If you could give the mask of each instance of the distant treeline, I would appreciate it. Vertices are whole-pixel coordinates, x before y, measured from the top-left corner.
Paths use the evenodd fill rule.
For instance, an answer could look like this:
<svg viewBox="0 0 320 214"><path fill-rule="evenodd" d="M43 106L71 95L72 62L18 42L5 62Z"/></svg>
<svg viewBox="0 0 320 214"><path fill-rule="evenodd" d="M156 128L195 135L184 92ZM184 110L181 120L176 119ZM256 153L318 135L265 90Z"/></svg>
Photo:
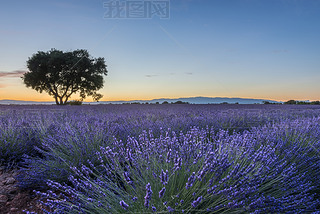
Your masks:
<svg viewBox="0 0 320 214"><path fill-rule="evenodd" d="M306 101L302 101L290 100L288 101L287 101L283 104L291 104L306 105L320 105L320 101L311 101L313 102Z"/></svg>
<svg viewBox="0 0 320 214"><path fill-rule="evenodd" d="M284 104L299 105L320 105L320 101L299 101L293 100L289 100L283 103ZM283 104L281 103L273 103L268 101L264 101L263 104Z"/></svg>
<svg viewBox="0 0 320 214"><path fill-rule="evenodd" d="M279 105L286 104L303 105L320 105L320 101L303 101L289 100L283 103L279 102L277 102L263 101L263 104L270 104ZM141 102L123 103L124 104L190 104L189 102L185 102L181 101L171 102L165 101L161 103L157 102L156 103L152 103L144 102L146 103ZM240 104L237 102L238 103L233 103L223 102L218 104ZM256 103L254 104L258 104L260 103ZM208 104L210 104L209 102Z"/></svg>
<svg viewBox="0 0 320 214"><path fill-rule="evenodd" d="M289 100L283 103L279 102L277 102L263 101L263 104L267 104L280 105L284 104L299 105L320 105L320 101L303 101ZM158 102L153 103L145 102L133 102L123 103L121 104L127 105L134 104L138 105L143 104L191 104L188 102L179 101L173 102L163 101L162 103ZM76 100L72 100L74 101L68 101L67 104L70 105L81 105L83 104L82 101ZM215 103L214 105L218 104L222 105L229 104L239 104L238 102L234 103L223 102L221 103ZM262 104L260 103L253 103L256 104ZM212 103L207 103L210 104L214 104Z"/></svg>
<svg viewBox="0 0 320 214"><path fill-rule="evenodd" d="M162 104L189 104L189 102L178 101L169 103L168 101L165 101L161 103ZM149 102L143 103L137 102L134 102L130 103L122 103L125 104L160 104L159 102L153 103L147 103Z"/></svg>

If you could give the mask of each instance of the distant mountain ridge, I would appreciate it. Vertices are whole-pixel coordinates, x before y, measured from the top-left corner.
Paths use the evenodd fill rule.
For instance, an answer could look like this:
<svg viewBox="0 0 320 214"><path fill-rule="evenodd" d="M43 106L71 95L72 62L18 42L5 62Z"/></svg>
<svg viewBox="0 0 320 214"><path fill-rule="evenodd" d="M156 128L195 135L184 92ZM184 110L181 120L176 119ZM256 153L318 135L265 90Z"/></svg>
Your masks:
<svg viewBox="0 0 320 214"><path fill-rule="evenodd" d="M150 100L142 100L122 101L102 101L99 103L109 103L113 104L130 103L138 102L141 103L146 103L146 102L150 103L154 103L159 102L160 104L166 101L170 103L173 102L173 103L178 101L187 102L191 104L216 104L225 103L236 104L234 103L243 104L261 104L265 101L272 103L282 103L277 101L264 99L258 99L242 98L238 98L218 97L203 97L199 96L199 97L176 98L176 99L167 98L163 98Z"/></svg>
<svg viewBox="0 0 320 214"><path fill-rule="evenodd" d="M0 100L0 104L5 105L34 105L45 104L49 105L51 104L55 104L55 102L45 102L29 101L19 100L15 100L3 99L5 100Z"/></svg>
<svg viewBox="0 0 320 214"><path fill-rule="evenodd" d="M101 101L97 103L98 102L84 102L84 104L113 104L134 103L147 103L145 102L152 103L160 103L160 104L166 101L170 103L173 102L173 103L178 101L187 102L191 104L216 104L225 103L236 104L234 103L243 104L261 104L266 101L272 103L282 103L277 101L264 99L239 98L217 97L204 97L198 96L200 97L196 97L176 98L177 99L166 98L147 100L142 100L120 101ZM0 100L0 104L7 105L41 105L39 104L46 105L51 105L56 103L54 102L40 102L34 101L12 100Z"/></svg>

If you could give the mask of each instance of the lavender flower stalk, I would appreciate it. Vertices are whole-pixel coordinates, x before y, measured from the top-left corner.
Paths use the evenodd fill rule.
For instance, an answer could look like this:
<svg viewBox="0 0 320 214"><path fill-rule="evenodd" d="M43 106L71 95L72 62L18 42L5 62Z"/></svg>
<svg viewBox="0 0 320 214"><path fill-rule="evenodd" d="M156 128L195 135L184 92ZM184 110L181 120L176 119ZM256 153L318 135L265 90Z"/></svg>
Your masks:
<svg viewBox="0 0 320 214"><path fill-rule="evenodd" d="M120 202L121 207L126 210L129 208L129 205L127 204L122 200Z"/></svg>
<svg viewBox="0 0 320 214"><path fill-rule="evenodd" d="M163 197L166 190L166 189L164 186L159 192L159 198L162 198Z"/></svg>
<svg viewBox="0 0 320 214"><path fill-rule="evenodd" d="M146 196L143 198L145 199L144 206L148 208L151 200L152 194L154 192L152 192L150 183L149 182L146 186Z"/></svg>
<svg viewBox="0 0 320 214"><path fill-rule="evenodd" d="M160 177L161 181L162 184L165 185L168 183L168 171L167 169L165 173L162 169Z"/></svg>
<svg viewBox="0 0 320 214"><path fill-rule="evenodd" d="M199 204L199 202L200 204L203 198L201 195L200 197L199 197L191 203L192 207L194 208L198 206Z"/></svg>

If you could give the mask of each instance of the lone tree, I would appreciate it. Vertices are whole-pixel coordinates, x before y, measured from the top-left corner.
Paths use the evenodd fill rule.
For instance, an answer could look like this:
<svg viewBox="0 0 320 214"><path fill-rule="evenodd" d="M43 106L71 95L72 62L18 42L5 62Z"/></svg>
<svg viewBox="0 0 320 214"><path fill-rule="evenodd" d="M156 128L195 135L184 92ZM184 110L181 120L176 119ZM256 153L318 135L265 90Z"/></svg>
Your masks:
<svg viewBox="0 0 320 214"><path fill-rule="evenodd" d="M80 93L81 100L85 99L88 96L92 96L95 101L99 100L104 96L95 92L103 87L103 75L108 75L104 58L92 58L89 54L87 50L77 50L70 52L65 52L54 49L49 50L51 51L45 52L40 51L28 59L27 66L29 70L22 78L25 85L41 93L44 91L54 98L57 105L62 105L66 104L71 95L77 92Z"/></svg>

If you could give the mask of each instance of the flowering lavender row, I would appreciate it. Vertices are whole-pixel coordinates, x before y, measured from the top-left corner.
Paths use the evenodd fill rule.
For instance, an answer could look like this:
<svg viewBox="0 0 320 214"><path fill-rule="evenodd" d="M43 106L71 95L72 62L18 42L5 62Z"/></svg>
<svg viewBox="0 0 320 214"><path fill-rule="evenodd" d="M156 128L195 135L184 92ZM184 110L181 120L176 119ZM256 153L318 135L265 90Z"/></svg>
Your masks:
<svg viewBox="0 0 320 214"><path fill-rule="evenodd" d="M159 136L162 130L169 128L174 131L179 132L181 131L185 133L191 126L204 127L208 126L214 127L216 131L223 129L230 131L243 131L270 122L280 121L284 119L307 118L319 115L320 111L319 106L291 106L287 105L283 106L257 105L147 105L108 105L86 106L8 106L2 105L0 108L0 152L1 162L5 165L9 165L13 163L20 163L24 154L32 157L39 156L39 152L34 148L44 148L47 143L45 138L53 138L59 142L61 136L68 135L66 127L79 130L79 135L84 135L96 133L100 134L99 141L107 142L114 137L125 141L128 136L136 137L144 130L152 129L155 136Z"/></svg>
<svg viewBox="0 0 320 214"><path fill-rule="evenodd" d="M174 131L180 131L187 130L192 126L204 126L208 125L214 127L218 130L221 129L246 130L251 127L274 121L280 121L283 119L294 119L304 117L311 117L319 115L320 109L318 106L299 106L281 105L277 106L261 105L162 105L98 105L96 106L0 106L0 121L1 127L6 127L44 129L51 129L51 126L64 127L65 124L96 129L104 129L103 131L109 133L113 136L124 139L131 135L136 137L140 134L142 130L152 129L155 134L159 131L159 127L165 129L170 128Z"/></svg>
<svg viewBox="0 0 320 214"><path fill-rule="evenodd" d="M99 106L13 106L0 106L0 164L10 167L13 163L23 167L18 179L21 187L34 189L45 198L44 203L52 213L148 213L152 212L199 213L300 213L319 211L320 178L319 173L320 129L319 116L320 110L318 106L242 105L103 105Z"/></svg>
<svg viewBox="0 0 320 214"><path fill-rule="evenodd" d="M91 160L87 160L89 167L85 166L79 167L70 166L76 176L70 176L71 185L64 185L51 181L47 183L52 189L65 193L58 196L52 192L40 193L47 198L52 198L44 204L51 208L53 213L149 213L153 212L158 213L262 213L306 213L319 211L319 182L320 158L319 154L320 144L320 117L310 119L298 119L275 124L270 124L241 133L235 133L231 134L224 130L216 132L214 128L203 129L194 127L186 133L169 131L162 133L159 137L155 137L151 131L145 131L136 138L130 136L125 144L116 140L110 146L102 147L95 153L99 160L99 164L93 164Z"/></svg>

